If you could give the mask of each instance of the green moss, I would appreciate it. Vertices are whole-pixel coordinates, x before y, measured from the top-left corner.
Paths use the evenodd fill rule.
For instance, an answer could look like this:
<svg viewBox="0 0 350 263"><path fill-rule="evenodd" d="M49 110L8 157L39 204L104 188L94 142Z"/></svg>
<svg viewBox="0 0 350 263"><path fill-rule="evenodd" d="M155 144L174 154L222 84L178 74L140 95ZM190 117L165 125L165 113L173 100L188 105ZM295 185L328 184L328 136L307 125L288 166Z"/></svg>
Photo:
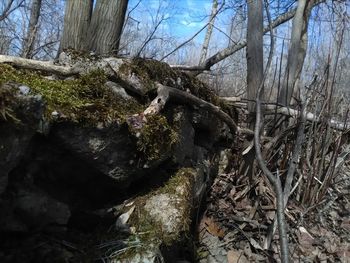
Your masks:
<svg viewBox="0 0 350 263"><path fill-rule="evenodd" d="M147 121L140 131L139 129L138 134L137 147L140 152L142 152L146 159L150 161L154 161L160 159L164 155L170 152L171 148L178 140L178 135L174 128L170 126L165 116L159 115L152 115L147 117Z"/></svg>
<svg viewBox="0 0 350 263"><path fill-rule="evenodd" d="M63 80L51 80L44 77L36 72L25 70L17 70L5 64L0 64L0 84L10 82L20 83L26 85L31 88L31 92L35 94L41 94L46 102L47 106L46 117L51 120L51 113L54 111L58 112L62 118L72 121L90 124L94 125L99 122L105 123L110 123L117 120L119 121L124 120L127 115L142 111L142 106L138 104L134 99L126 100L116 95L109 89L104 86L107 78L103 71L99 70L94 71L88 74L75 79Z"/></svg>
<svg viewBox="0 0 350 263"><path fill-rule="evenodd" d="M120 68L120 73L127 75L134 74L139 77L141 81L149 91L155 88L154 82L158 82L162 84L183 90L190 90L192 94L217 105L218 98L212 90L201 81L195 77L188 74L184 72L172 69L167 63L160 62L155 60L148 60L136 58L129 62L130 63L125 62Z"/></svg>
<svg viewBox="0 0 350 263"><path fill-rule="evenodd" d="M148 73L141 67L136 63L135 64L133 59L131 62L127 62L123 63L119 69L119 73L128 76L134 74L138 77L142 84L144 88L144 91L147 92L155 89L155 85Z"/></svg>
<svg viewBox="0 0 350 263"><path fill-rule="evenodd" d="M177 199L182 201L177 206L182 210L183 213L180 220L182 223L181 228L177 232L172 235L167 235L163 240L165 244L170 244L179 239L180 235L185 233L189 233L190 229L191 219L191 214L192 207L191 207L194 181L195 181L196 171L192 168L182 168L172 177L169 180L164 186L157 191L157 195L162 193L176 196L177 195L181 197Z"/></svg>
<svg viewBox="0 0 350 263"><path fill-rule="evenodd" d="M164 186L144 196L138 197L134 200L135 209L129 220L130 225L135 228L135 234L129 237L130 241L137 239L142 243L142 247L138 248L130 249L121 257L125 258L129 258L138 253L148 250L150 245L155 246L162 244L168 245L169 246L181 242L188 242L188 240L181 240L180 237L187 236L190 230L191 218L190 214L191 210L192 187L196 174L195 170L191 168L181 168L176 174L172 176ZM179 225L179 229L173 233L168 233L164 232L161 226L162 223L153 218L144 207L145 207L147 200L152 197L160 194L169 194L175 201L182 200L181 203L177 203L177 206L181 214L180 217L181 225Z"/></svg>

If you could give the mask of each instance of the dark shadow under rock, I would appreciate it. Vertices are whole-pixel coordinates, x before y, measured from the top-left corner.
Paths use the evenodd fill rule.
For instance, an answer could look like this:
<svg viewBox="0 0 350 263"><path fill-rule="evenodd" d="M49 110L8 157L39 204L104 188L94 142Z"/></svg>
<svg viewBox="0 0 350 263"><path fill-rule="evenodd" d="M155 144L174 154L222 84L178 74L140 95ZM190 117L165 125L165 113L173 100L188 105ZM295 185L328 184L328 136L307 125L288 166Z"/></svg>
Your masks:
<svg viewBox="0 0 350 263"><path fill-rule="evenodd" d="M120 186L129 184L134 180L139 178L140 174L144 173L142 167L138 167L137 162L135 139L133 141L126 125L121 126L116 124L106 128L84 127L69 123L59 123L52 128L51 135L58 144L62 147L73 153L76 156L90 165L96 170L114 180L120 184Z"/></svg>

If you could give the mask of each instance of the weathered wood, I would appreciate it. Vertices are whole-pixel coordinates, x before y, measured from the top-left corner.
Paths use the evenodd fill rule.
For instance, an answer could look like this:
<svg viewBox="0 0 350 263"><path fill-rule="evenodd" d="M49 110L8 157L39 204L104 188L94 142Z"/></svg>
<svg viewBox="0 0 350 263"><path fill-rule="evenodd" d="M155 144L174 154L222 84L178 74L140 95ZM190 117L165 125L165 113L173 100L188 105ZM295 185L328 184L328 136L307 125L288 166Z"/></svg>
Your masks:
<svg viewBox="0 0 350 263"><path fill-rule="evenodd" d="M41 61L28 59L17 57L10 56L0 55L0 63L6 63L14 65L16 67L25 69L38 70L55 74L63 76L70 76L78 74L82 71L77 68L73 67L59 66L52 64L52 62L46 61Z"/></svg>

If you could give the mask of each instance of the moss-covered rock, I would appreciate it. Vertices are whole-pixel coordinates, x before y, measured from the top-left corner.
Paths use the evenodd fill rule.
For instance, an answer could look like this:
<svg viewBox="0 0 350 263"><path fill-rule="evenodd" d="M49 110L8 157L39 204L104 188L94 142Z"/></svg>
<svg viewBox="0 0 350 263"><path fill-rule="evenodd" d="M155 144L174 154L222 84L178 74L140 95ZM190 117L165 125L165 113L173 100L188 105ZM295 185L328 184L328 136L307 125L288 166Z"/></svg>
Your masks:
<svg viewBox="0 0 350 263"><path fill-rule="evenodd" d="M172 69L167 63L149 59L147 60L139 58L136 58L129 61L124 62L119 69L119 73L122 79L127 80L128 79L136 85L140 86L141 93L144 94L153 90L156 88L155 83L156 82L185 91L189 91L193 94L218 106L219 100L215 94L209 87L195 77L188 75L187 73Z"/></svg>
<svg viewBox="0 0 350 263"><path fill-rule="evenodd" d="M137 133L137 147L140 152L144 155L145 159L149 161L153 161L163 159L169 155L171 151L173 146L178 142L179 138L176 130L170 125L165 117L161 115L152 115L147 117L147 121L141 129Z"/></svg>
<svg viewBox="0 0 350 263"><path fill-rule="evenodd" d="M136 259L138 258L146 258L151 262L157 262L155 258L162 257L160 246L172 248L180 246L186 247L191 242L190 238L190 230L192 215L195 210L195 199L198 188L196 188L196 182L203 181L203 174L191 168L183 168L174 174L164 186L144 196L138 197L133 201L135 209L130 218L129 222L133 233L129 238L130 245L137 239L139 246L125 249L125 253L121 253L111 262L143 262Z"/></svg>
<svg viewBox="0 0 350 263"><path fill-rule="evenodd" d="M64 220L62 228L73 228L74 239L59 232L66 241L81 243L89 243L88 246L77 246L89 260L75 260L86 262L101 255L120 262L143 262L165 256L164 250L175 251L177 246L182 250L191 244L190 231L194 211L198 208L198 201L206 188L206 181L210 173L202 167L209 167L213 162L213 142L205 150L203 141L216 141L211 132L203 133L210 126L214 126L210 118L195 120L195 112L202 115L200 111L189 106L175 106L169 103L162 113L154 116L144 116L143 112L149 101L154 98L153 90L156 82L186 91L212 102L216 102L216 96L203 83L181 72L175 71L166 64L152 60L105 58L79 58L73 57L67 59L67 66L71 66L72 60L77 60L84 68L84 74L66 79L46 75L42 72L16 69L8 65L0 64L0 83L16 89L0 89L0 138L6 140L11 139L11 144L1 144L0 156L5 150L17 159L10 165L10 187L7 187L7 176L0 178L0 193L4 192L3 196L16 192L19 186L26 184L46 193L56 200L68 205L72 213L68 226ZM134 199L134 210L129 220L131 234L128 239L125 233L117 233L119 228L111 228L116 219L101 210L115 203L139 194L141 188L143 194ZM19 106L17 99L22 96L21 92L31 97L40 99L42 112L38 115L32 115L33 109ZM50 128L46 136L37 135L32 138L38 125L44 120L50 123ZM131 86L130 75L139 83L143 91L138 93ZM107 249L96 249L95 242L107 242ZM145 182L148 188L164 185L146 194ZM174 169L179 169L165 184L164 181ZM24 146L23 150L30 143L27 151L16 151L18 145ZM30 128L30 136L21 137L26 128ZM96 226L100 222L105 222L99 231ZM27 255L19 245L19 254ZM81 236L80 228L89 233ZM77 249L70 252L80 257ZM91 257L87 250L94 250ZM33 259L37 258L37 252L33 253ZM127 248L123 242L127 238ZM204 134L203 138L199 138L199 134ZM30 209L22 211L31 213ZM28 122L34 118L36 122ZM196 168L180 168L191 166ZM117 249L115 244L121 244ZM141 100L139 94L144 96ZM20 238L18 244L22 244Z"/></svg>
<svg viewBox="0 0 350 263"><path fill-rule="evenodd" d="M47 104L46 118L51 119L57 115L62 119L69 121L77 122L96 126L99 123L107 124L116 121L123 121L127 115L142 111L143 106L132 99L128 100L116 95L112 90L105 86L107 79L106 74L101 70L96 70L74 79L68 79L64 80L56 79L51 79L33 71L15 69L8 65L0 64L0 84L11 82L19 83L29 87L32 94L38 94L42 95L44 100ZM5 94L0 94L3 98ZM7 115L10 113L7 109Z"/></svg>

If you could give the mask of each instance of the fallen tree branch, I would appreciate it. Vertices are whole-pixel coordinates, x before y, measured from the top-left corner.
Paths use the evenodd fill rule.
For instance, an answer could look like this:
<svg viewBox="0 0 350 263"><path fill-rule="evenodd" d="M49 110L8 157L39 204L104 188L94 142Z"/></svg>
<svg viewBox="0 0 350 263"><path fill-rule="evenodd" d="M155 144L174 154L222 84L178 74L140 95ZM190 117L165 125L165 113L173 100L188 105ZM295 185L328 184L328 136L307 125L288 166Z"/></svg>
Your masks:
<svg viewBox="0 0 350 263"><path fill-rule="evenodd" d="M81 70L77 68L73 67L59 66L52 64L52 62L46 61L41 61L10 56L0 55L0 63L5 63L10 64L18 68L28 69L35 70L39 70L55 74L66 77L76 75L81 73Z"/></svg>
<svg viewBox="0 0 350 263"><path fill-rule="evenodd" d="M234 120L226 113L220 109L221 108L213 104L203 100L191 94L181 90L163 85L158 83L157 86L157 92L158 96L152 101L148 108L144 111L144 115L151 115L159 113L163 109L165 105L169 100L180 103L196 107L207 110L215 115L222 121L227 124L232 134L248 134L253 136L254 132L248 129L238 127Z"/></svg>
<svg viewBox="0 0 350 263"><path fill-rule="evenodd" d="M197 71L197 73L201 73L202 71L209 70L214 65L242 49L247 46L247 42L248 41L244 40L232 46L226 48L218 52L206 60L201 65L192 67L179 65L172 65L171 67L175 69L183 70L188 71ZM271 27L274 28L288 21L293 18L296 12L296 8L295 8L283 14L271 22ZM270 31L270 27L269 26L265 28L264 28L263 32L266 33ZM317 5L323 2L325 2L325 0L317 0L314 5Z"/></svg>
<svg viewBox="0 0 350 263"><path fill-rule="evenodd" d="M274 104L265 103L261 102L261 104L265 104L264 107L264 113L265 115L276 114L274 113L279 114L295 118L298 118L301 114L299 110L297 110L287 107ZM237 97L220 97L220 99L227 101L235 107L242 108L247 108L247 100L243 98ZM337 130L344 131L350 128L350 123L347 123L339 121L333 119L329 119L328 123L330 127ZM306 120L312 122L320 122L321 120L314 113L308 112L304 112Z"/></svg>

